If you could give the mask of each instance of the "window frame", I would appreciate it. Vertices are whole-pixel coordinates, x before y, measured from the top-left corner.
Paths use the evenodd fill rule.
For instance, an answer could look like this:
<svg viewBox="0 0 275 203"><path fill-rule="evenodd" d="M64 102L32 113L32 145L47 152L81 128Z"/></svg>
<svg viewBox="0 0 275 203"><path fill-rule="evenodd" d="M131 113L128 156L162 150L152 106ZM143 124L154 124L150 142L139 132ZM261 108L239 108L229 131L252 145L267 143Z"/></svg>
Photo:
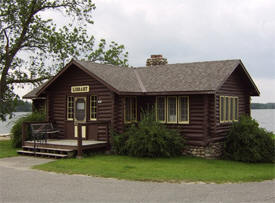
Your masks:
<svg viewBox="0 0 275 203"><path fill-rule="evenodd" d="M179 124L189 124L189 96L178 96L177 101L178 105L177 103L178 107L178 118L177 120ZM187 103L187 120L185 121L180 121L181 111L181 98L186 98L187 100L186 99Z"/></svg>
<svg viewBox="0 0 275 203"><path fill-rule="evenodd" d="M221 95L220 97L219 95L219 117L220 123L230 123L236 121L238 121L238 119L235 119L239 117L239 98L236 96L225 96ZM226 100L228 100L228 112L226 111L227 109ZM228 113L228 118L226 117L226 113ZM231 112L232 114L232 120L231 117ZM237 104L236 106L236 102L237 100ZM237 110L236 112L236 108L237 106ZM222 101L223 98L223 102ZM223 104L223 107L222 105Z"/></svg>
<svg viewBox="0 0 275 203"><path fill-rule="evenodd" d="M137 97L135 96L128 96L124 97L124 123L126 124L134 122L137 122ZM131 120L127 121L126 118L126 98L129 98L130 100L130 116ZM135 117L136 118L132 119L133 118L132 114L133 112L133 108L132 110L133 105L132 102L134 98L135 102Z"/></svg>
<svg viewBox="0 0 275 203"><path fill-rule="evenodd" d="M233 115L233 121L239 121L239 98L237 97L233 97L234 104L233 105L234 110ZM236 102L237 100L237 104L236 106Z"/></svg>
<svg viewBox="0 0 275 203"><path fill-rule="evenodd" d="M93 94L91 95L90 96L90 109L89 107L90 113L90 120L92 121L96 121L97 119L98 107L97 103L98 99L97 100L97 95ZM91 117L93 116L93 110L95 110L95 118ZM94 109L92 105L94 101L95 102L95 106ZM93 97L95 97L95 100L93 100Z"/></svg>
<svg viewBox="0 0 275 203"><path fill-rule="evenodd" d="M177 100L178 102L177 96L167 96L167 103L166 101L167 106L166 110L167 112L167 116L166 121L167 119L167 124L177 124L178 122L178 114L177 116L178 112L178 107L177 102L178 104ZM175 118L176 116L176 121L169 121L169 98L176 98L176 113Z"/></svg>
<svg viewBox="0 0 275 203"><path fill-rule="evenodd" d="M74 100L74 96L67 96L67 103L66 101L67 105L66 117L68 121L73 121L74 119L74 102L75 104ZM72 111L71 114L72 112L72 117L69 117L69 113L70 115L69 110L71 107ZM72 98L72 105L73 106L69 107L70 102L70 98Z"/></svg>
<svg viewBox="0 0 275 203"><path fill-rule="evenodd" d="M156 117L156 121L160 122L161 123L166 123L167 119L167 100L166 96L157 96L156 98L155 113ZM164 98L164 119L163 121L159 120L158 119L158 98Z"/></svg>

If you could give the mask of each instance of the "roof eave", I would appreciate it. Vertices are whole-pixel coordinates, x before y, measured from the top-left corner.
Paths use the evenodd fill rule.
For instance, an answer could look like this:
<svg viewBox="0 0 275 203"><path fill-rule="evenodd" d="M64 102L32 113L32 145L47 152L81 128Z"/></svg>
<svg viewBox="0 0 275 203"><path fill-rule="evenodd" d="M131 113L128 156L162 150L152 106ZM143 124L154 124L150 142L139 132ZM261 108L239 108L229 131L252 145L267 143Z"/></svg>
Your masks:
<svg viewBox="0 0 275 203"><path fill-rule="evenodd" d="M186 95L203 94L215 94L215 90L200 90L196 91L170 91L154 92L120 92L120 95L133 95L137 96L141 95L146 96L165 95Z"/></svg>

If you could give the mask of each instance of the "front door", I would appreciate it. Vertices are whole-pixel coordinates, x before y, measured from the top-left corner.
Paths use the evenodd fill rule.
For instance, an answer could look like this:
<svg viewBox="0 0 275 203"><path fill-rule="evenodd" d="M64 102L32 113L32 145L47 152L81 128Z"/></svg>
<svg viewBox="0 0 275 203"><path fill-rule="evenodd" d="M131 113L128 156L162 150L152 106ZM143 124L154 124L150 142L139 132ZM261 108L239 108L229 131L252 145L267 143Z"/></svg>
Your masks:
<svg viewBox="0 0 275 203"><path fill-rule="evenodd" d="M86 121L86 97L75 97L75 101L74 102L75 106L74 117L74 137L77 138L78 136L78 123L85 123ZM81 129L82 134L82 138L86 138L86 126L82 126Z"/></svg>

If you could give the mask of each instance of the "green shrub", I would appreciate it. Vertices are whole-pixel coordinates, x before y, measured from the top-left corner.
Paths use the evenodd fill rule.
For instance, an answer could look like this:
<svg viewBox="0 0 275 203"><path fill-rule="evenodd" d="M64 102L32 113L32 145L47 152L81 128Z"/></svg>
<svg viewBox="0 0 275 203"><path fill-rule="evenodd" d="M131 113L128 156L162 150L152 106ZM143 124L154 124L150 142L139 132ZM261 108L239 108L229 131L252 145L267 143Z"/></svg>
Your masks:
<svg viewBox="0 0 275 203"><path fill-rule="evenodd" d="M268 132L264 129L259 127L259 124L255 120L250 118L246 116L242 116L238 122L234 122L229 132L225 142L224 158L234 160L246 162L274 162L275 154L275 146L274 133Z"/></svg>
<svg viewBox="0 0 275 203"><path fill-rule="evenodd" d="M155 121L153 116L147 114L137 125L133 124L127 129L122 134L112 133L112 148L115 153L120 154L141 157L171 157L181 155L184 145L184 140L182 136L175 130L169 129L163 125Z"/></svg>
<svg viewBox="0 0 275 203"><path fill-rule="evenodd" d="M12 146L18 148L16 147L21 147L22 143L22 126L23 122L30 121L45 121L45 114L37 112L33 112L32 114L29 114L16 120L11 130L11 136ZM29 139L31 134L30 129L27 130L27 135L26 139Z"/></svg>

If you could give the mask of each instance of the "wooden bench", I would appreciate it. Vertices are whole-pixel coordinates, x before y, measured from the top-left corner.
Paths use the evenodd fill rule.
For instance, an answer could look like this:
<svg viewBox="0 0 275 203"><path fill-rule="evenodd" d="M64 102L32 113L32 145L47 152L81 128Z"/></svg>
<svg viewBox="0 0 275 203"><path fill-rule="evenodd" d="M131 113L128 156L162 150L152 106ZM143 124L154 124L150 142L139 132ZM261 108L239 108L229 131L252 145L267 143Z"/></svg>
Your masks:
<svg viewBox="0 0 275 203"><path fill-rule="evenodd" d="M54 128L52 123L50 122L46 123L32 123L30 124L31 130L31 134L34 141L40 141L40 142L44 141L46 144L47 142L48 137L52 137L50 136L59 132L59 130L55 129Z"/></svg>

